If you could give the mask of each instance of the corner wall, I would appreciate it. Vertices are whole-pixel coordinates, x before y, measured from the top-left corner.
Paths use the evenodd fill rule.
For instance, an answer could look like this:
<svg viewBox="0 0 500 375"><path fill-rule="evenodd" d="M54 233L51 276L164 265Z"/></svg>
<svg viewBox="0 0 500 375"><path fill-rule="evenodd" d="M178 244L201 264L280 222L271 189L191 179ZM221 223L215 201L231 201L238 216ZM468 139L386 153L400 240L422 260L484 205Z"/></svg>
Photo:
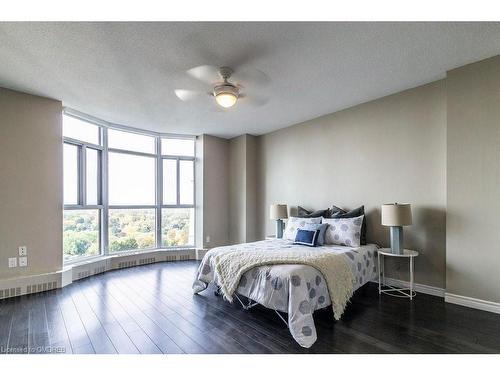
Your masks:
<svg viewBox="0 0 500 375"><path fill-rule="evenodd" d="M62 206L63 198L62 175L63 171L62 120L62 104L58 101L0 88L0 279L14 278L62 270ZM18 247L23 245L28 247L28 267L8 268L8 257L19 257Z"/></svg>
<svg viewBox="0 0 500 375"><path fill-rule="evenodd" d="M258 239L257 208L257 137L246 134L241 136L234 138L229 141L229 174L230 178L229 191L229 237L230 243L252 242Z"/></svg>
<svg viewBox="0 0 500 375"><path fill-rule="evenodd" d="M209 248L227 245L229 240L229 140L203 134L203 193L203 241L198 243L203 243L203 248Z"/></svg>

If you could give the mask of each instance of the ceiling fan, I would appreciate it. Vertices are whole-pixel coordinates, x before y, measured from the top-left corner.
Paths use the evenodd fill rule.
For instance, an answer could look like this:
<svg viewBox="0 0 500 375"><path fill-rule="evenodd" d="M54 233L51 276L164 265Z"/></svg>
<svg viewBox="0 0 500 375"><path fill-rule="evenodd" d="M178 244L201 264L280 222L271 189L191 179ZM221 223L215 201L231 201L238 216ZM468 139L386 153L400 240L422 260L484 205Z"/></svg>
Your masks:
<svg viewBox="0 0 500 375"><path fill-rule="evenodd" d="M268 99L256 93L249 92L253 82L262 86L268 83L269 79L266 74L258 70L243 72L238 72L236 79L239 83L230 82L235 70L227 66L217 67L209 65L203 65L190 69L186 72L188 75L211 86L211 90L207 94L213 97L218 105L223 108L232 108L239 100L243 100L251 105L258 106L266 104ZM188 101L196 99L205 94L205 91L199 90L176 89L174 91L177 97L183 101ZM245 82L244 86L241 82Z"/></svg>

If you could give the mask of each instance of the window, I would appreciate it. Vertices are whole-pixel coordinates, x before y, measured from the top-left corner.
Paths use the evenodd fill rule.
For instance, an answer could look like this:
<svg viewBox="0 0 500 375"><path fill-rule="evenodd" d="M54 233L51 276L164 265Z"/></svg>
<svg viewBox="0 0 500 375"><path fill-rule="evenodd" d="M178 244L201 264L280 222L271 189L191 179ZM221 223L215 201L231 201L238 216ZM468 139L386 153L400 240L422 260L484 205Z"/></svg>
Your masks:
<svg viewBox="0 0 500 375"><path fill-rule="evenodd" d="M155 205L155 158L114 152L109 152L109 165L108 169L109 179L109 205Z"/></svg>
<svg viewBox="0 0 500 375"><path fill-rule="evenodd" d="M136 130L116 129L98 121L89 122L65 113L63 119L64 153L64 204L63 243L65 261L126 251L176 247L193 247L195 242L195 139L188 137L170 137Z"/></svg>
<svg viewBox="0 0 500 375"><path fill-rule="evenodd" d="M78 204L79 197L78 184L78 177L79 161L78 152L79 150L77 146L69 144L64 144L63 166L64 186L64 204Z"/></svg>
<svg viewBox="0 0 500 375"><path fill-rule="evenodd" d="M64 206L63 225L63 254L66 261L85 256L93 256L101 254L101 217L102 213L101 196L101 130L99 126L69 116L63 115L63 134L64 138L63 153Z"/></svg>
<svg viewBox="0 0 500 375"><path fill-rule="evenodd" d="M109 209L109 251L114 252L139 249L148 249L156 247L155 234L155 209Z"/></svg>
<svg viewBox="0 0 500 375"><path fill-rule="evenodd" d="M161 232L162 236L162 244L164 247L175 246L183 246L194 245L194 208L167 208L162 210L162 228Z"/></svg>
<svg viewBox="0 0 500 375"><path fill-rule="evenodd" d="M179 160L179 182L180 192L179 203L183 205L194 205L194 161L190 160Z"/></svg>
<svg viewBox="0 0 500 375"><path fill-rule="evenodd" d="M112 149L119 149L152 154L155 154L155 138L151 136L141 135L133 133L111 129L108 129L108 147Z"/></svg>
<svg viewBox="0 0 500 375"><path fill-rule="evenodd" d="M170 205L177 205L177 160L173 159L163 159L163 203Z"/></svg>
<svg viewBox="0 0 500 375"><path fill-rule="evenodd" d="M83 121L74 117L65 115L63 118L63 133L64 137L73 139L92 144L100 145L100 130L99 126Z"/></svg>
<svg viewBox="0 0 500 375"><path fill-rule="evenodd" d="M161 142L162 154L165 155L178 156L182 156L195 157L195 142L191 139L167 138L162 138Z"/></svg>
<svg viewBox="0 0 500 375"><path fill-rule="evenodd" d="M92 148L86 148L86 194L87 204L92 205L96 205L100 204L100 167L101 163L100 156L100 151Z"/></svg>
<svg viewBox="0 0 500 375"><path fill-rule="evenodd" d="M91 256L100 254L100 217L99 210L65 210L63 217L63 239L64 259L69 260L83 256Z"/></svg>

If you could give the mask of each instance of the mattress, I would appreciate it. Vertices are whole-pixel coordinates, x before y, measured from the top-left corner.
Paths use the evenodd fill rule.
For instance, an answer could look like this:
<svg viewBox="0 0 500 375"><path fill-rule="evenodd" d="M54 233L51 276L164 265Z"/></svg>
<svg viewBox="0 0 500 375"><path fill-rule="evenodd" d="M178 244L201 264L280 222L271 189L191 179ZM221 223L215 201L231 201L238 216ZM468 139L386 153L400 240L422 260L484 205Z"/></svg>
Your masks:
<svg viewBox="0 0 500 375"><path fill-rule="evenodd" d="M321 272L312 266L299 264L262 266L251 269L242 276L237 289L237 294L244 296L268 308L288 314L288 326L292 335L299 345L310 348L317 338L313 316L313 312L331 305L327 285ZM344 255L349 261L355 280L354 291L377 276L376 262L376 251L379 247L373 243L359 247L351 247L332 245L321 246L322 248L335 253ZM213 270L212 257L218 247L207 252L196 273L193 288L194 293L199 293L206 289L209 283L217 284L217 276ZM283 239L269 239L267 240L230 246L231 248L252 249L279 249L284 251L301 245L294 245L291 241Z"/></svg>

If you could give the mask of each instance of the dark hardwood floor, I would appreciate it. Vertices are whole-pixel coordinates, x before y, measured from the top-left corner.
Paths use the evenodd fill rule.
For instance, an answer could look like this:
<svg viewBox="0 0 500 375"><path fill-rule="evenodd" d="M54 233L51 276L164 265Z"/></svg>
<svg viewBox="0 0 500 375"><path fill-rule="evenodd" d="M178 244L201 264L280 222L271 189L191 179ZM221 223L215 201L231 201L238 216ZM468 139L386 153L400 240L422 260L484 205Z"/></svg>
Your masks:
<svg viewBox="0 0 500 375"><path fill-rule="evenodd" d="M21 353L55 352L74 353L500 353L500 315L480 311L445 303L440 298L419 294L413 301L378 295L376 284L369 284L356 293L342 320L334 323L330 309L315 312L315 319L318 335L318 341L309 349L301 348L292 338L287 328L274 312L258 306L247 312L237 304L231 304L214 295L213 288L198 295L193 295L190 288L198 262L192 261L171 263L160 263L114 271L78 281L63 289L9 299L0 301L0 352Z"/></svg>

